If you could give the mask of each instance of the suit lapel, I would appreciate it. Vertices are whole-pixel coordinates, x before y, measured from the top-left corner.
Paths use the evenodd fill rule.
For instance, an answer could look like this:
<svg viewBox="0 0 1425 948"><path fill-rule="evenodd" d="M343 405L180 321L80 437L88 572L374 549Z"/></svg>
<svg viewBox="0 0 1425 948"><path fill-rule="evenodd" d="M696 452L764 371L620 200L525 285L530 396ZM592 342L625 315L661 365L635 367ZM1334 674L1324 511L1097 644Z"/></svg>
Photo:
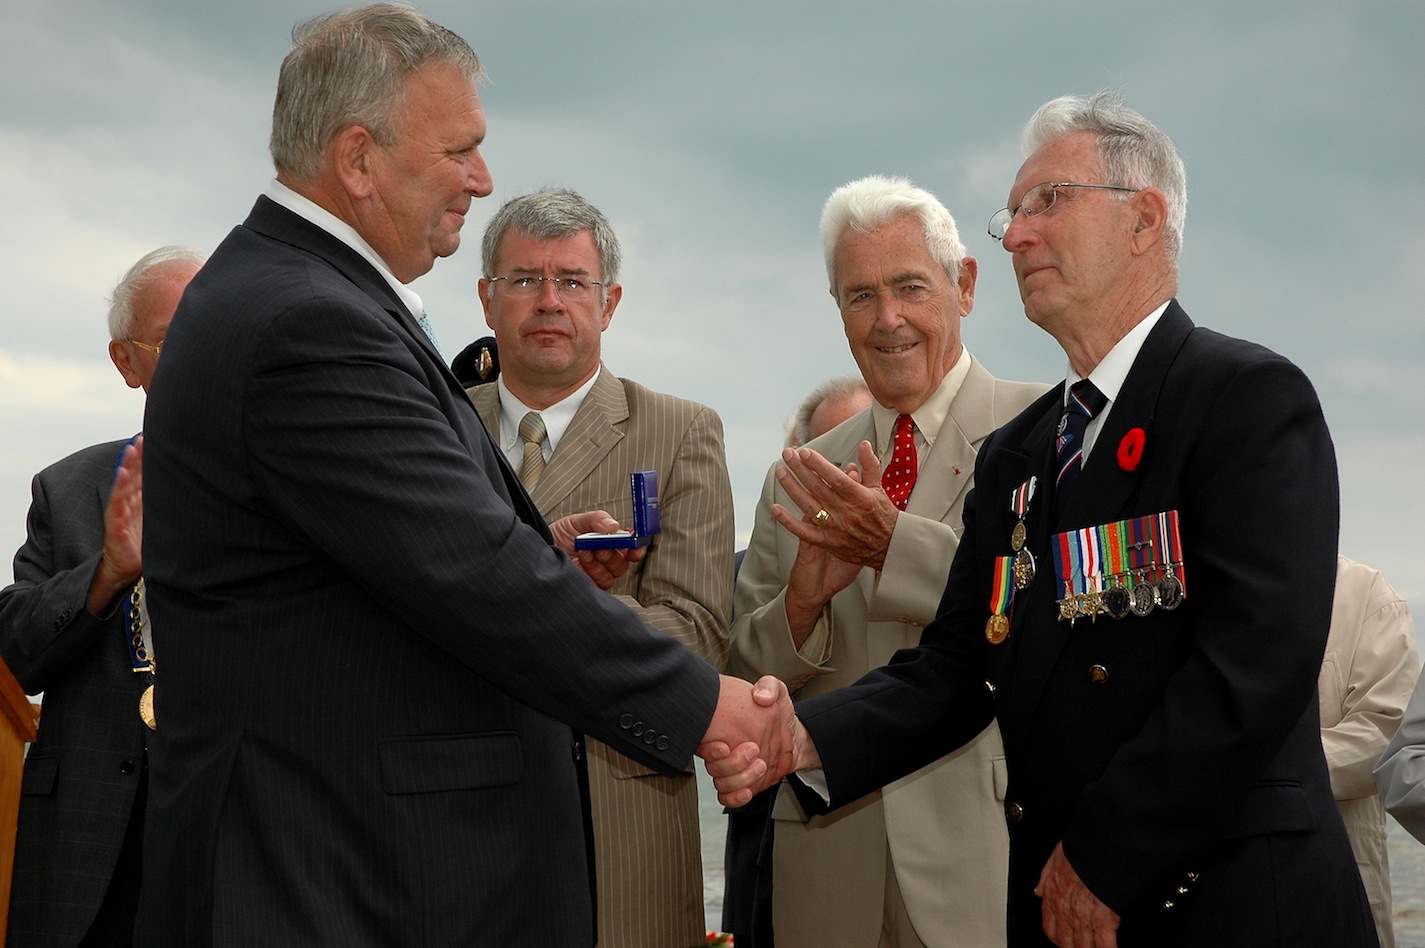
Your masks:
<svg viewBox="0 0 1425 948"><path fill-rule="evenodd" d="M542 509L553 510L574 490L586 481L596 467L626 435L629 412L627 396L622 383L602 365L593 385L569 424L532 494Z"/></svg>
<svg viewBox="0 0 1425 948"><path fill-rule="evenodd" d="M1001 555L1013 555L1008 530L998 527L1002 523L1012 525L1011 493L1031 477L1037 478L1035 494L1026 513L1027 547L1036 557L1035 577L1027 589L1015 592L1010 634L1003 659L1005 672L999 679L1015 682L1007 704L1003 731L1006 742L1026 731L1019 723L1028 719L1038 702L1044 685L1065 641L1053 628L1046 629L1040 613L1053 609L1058 587L1050 541L1054 526L1051 514L1054 465L1053 438L1062 409L1063 385L1056 387L1042 414L1019 445L1008 445L997 451L995 476L987 477L986 482L998 486L1000 496L988 497L988 510L994 525L989 534L993 538L1003 537Z"/></svg>
<svg viewBox="0 0 1425 948"><path fill-rule="evenodd" d="M993 422L994 378L975 360L971 360L969 371L954 398L932 446L921 463L916 482L906 508L907 513L945 523L952 509L961 503L970 483L976 456L976 445L996 427Z"/></svg>
<svg viewBox="0 0 1425 948"><path fill-rule="evenodd" d="M1194 327L1184 311L1173 301L1149 334L1132 366L1062 514L1060 529L1073 528L1123 519L1125 506L1142 478L1142 468L1125 472L1118 460L1119 447L1128 432L1135 428L1143 429L1146 447L1153 445L1153 427L1164 380L1172 363ZM1152 513L1157 511L1134 511L1138 513Z"/></svg>

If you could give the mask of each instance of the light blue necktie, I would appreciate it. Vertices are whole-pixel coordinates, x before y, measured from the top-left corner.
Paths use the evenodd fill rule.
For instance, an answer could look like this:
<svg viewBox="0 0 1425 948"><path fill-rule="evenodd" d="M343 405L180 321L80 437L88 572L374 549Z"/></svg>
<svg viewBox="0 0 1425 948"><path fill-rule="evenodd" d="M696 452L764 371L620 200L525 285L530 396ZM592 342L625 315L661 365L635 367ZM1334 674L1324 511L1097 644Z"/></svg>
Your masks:
<svg viewBox="0 0 1425 948"><path fill-rule="evenodd" d="M441 352L440 347L435 335L432 324L430 322L425 311L422 311L418 318L418 324L439 354Z"/></svg>

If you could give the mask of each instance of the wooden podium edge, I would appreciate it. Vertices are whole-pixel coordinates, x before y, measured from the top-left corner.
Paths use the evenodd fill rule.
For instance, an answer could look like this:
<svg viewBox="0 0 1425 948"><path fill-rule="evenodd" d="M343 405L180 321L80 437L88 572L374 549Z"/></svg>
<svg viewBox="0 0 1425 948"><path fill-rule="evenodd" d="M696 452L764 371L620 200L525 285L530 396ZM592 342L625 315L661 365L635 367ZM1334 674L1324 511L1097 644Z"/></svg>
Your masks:
<svg viewBox="0 0 1425 948"><path fill-rule="evenodd" d="M16 834L25 745L36 738L40 707L32 703L4 662L0 660L0 743L0 945L5 941L14 859Z"/></svg>

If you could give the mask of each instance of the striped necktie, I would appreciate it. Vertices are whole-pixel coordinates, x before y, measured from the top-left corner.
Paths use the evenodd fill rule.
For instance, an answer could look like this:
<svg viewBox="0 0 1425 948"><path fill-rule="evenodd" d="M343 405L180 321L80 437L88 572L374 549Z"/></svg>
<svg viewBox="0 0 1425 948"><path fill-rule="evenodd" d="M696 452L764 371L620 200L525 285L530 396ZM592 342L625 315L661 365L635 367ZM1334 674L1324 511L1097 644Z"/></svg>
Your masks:
<svg viewBox="0 0 1425 948"><path fill-rule="evenodd" d="M1088 379L1083 379L1072 386L1064 411L1059 422L1055 445L1057 470L1054 503L1056 507L1061 507L1082 467L1084 435L1089 421L1102 411L1108 400Z"/></svg>
<svg viewBox="0 0 1425 948"><path fill-rule="evenodd" d="M532 490L540 479L546 464L543 453L543 444L546 438L546 430L542 417L538 412L530 411L520 421L518 429L519 437L524 443L522 463L519 472L520 479L527 490Z"/></svg>

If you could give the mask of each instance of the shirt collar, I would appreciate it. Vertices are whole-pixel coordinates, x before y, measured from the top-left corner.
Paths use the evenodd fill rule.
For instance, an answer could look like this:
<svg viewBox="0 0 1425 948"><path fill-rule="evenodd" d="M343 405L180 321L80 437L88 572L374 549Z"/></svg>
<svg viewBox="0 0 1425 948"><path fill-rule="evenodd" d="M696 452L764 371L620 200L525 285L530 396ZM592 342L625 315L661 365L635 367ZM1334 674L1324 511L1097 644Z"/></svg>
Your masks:
<svg viewBox="0 0 1425 948"><path fill-rule="evenodd" d="M1091 372L1089 377L1097 389L1107 397L1109 407L1116 400L1128 373L1148 335L1164 312L1170 301L1166 301L1145 317L1118 341ZM1067 405L1068 389L1081 378L1071 365L1067 368L1064 400Z"/></svg>
<svg viewBox="0 0 1425 948"><path fill-rule="evenodd" d="M552 455L562 437L602 370L602 366L584 384L560 401L544 409L534 409L526 405L508 389L503 376L498 377L496 382L501 408L501 444L509 445L512 439L517 439L519 423L528 412L537 410L544 422L547 440L546 459Z"/></svg>
<svg viewBox="0 0 1425 948"><path fill-rule="evenodd" d="M950 411L950 407L969 372L972 359L968 349L962 349L961 356L929 398L911 413L916 429L927 447L932 446ZM874 426L876 448L878 455L884 455L889 449L894 435L896 420L900 412L882 405L873 399L871 409Z"/></svg>
<svg viewBox="0 0 1425 948"><path fill-rule="evenodd" d="M301 194L273 178L266 192L268 198L334 237L358 253L372 265L388 284L413 317L419 318L424 312L424 305L419 295L397 279L386 264L355 228Z"/></svg>

